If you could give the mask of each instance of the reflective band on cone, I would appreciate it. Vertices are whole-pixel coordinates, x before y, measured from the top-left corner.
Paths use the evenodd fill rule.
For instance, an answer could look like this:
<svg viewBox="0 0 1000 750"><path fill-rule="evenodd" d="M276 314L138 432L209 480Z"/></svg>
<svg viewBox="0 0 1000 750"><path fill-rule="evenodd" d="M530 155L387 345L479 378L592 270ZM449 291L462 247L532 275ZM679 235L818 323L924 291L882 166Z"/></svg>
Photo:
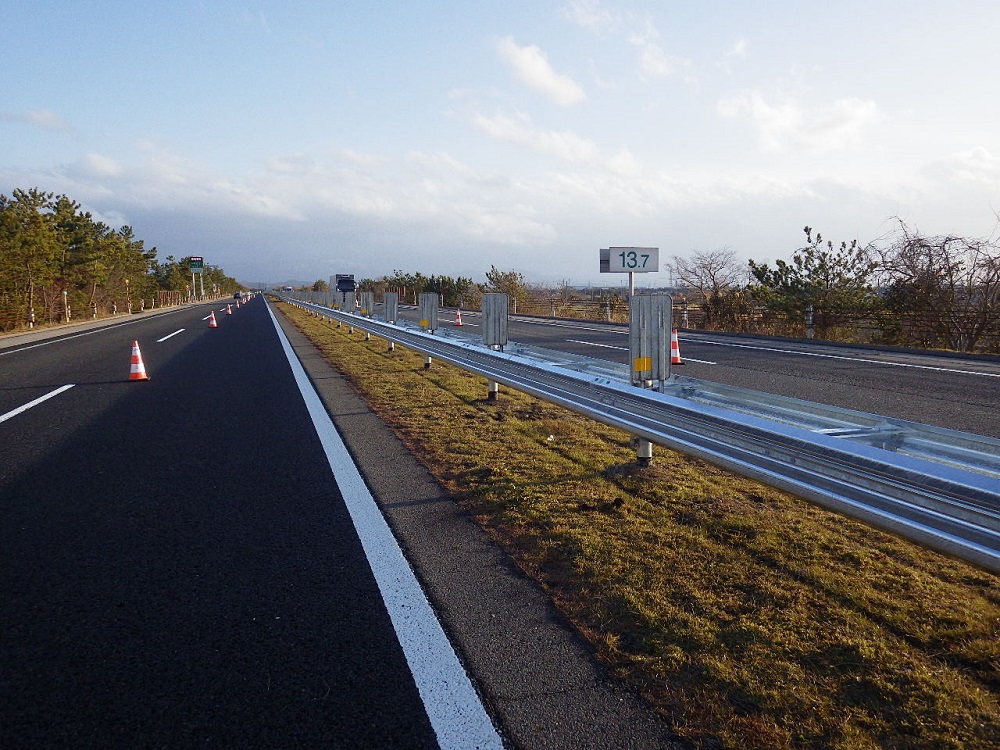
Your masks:
<svg viewBox="0 0 1000 750"><path fill-rule="evenodd" d="M216 319L214 315L214 311L210 312L208 328L217 328L218 326Z"/></svg>

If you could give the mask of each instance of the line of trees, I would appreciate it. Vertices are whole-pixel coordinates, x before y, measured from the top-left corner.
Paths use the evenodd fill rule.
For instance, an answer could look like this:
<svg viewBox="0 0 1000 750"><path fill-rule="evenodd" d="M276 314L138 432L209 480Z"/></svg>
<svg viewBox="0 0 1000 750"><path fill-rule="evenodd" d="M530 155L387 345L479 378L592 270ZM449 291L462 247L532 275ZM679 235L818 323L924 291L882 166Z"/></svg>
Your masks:
<svg viewBox="0 0 1000 750"><path fill-rule="evenodd" d="M10 196L0 195L0 330L12 330L28 324L65 320L71 310L74 317L102 315L179 301L199 290L190 290L191 278L189 259L177 260L169 255L163 264L156 261L156 248L147 248L128 225L115 229L97 220L69 197L33 188L29 190L15 189ZM220 269L206 266L203 279L205 289L230 294L241 286Z"/></svg>
<svg viewBox="0 0 1000 750"><path fill-rule="evenodd" d="M399 293L402 300L416 305L420 292L439 293L443 306L475 308L479 307L482 294L486 292L505 292L514 301L527 298L528 293L523 274L513 271L502 271L491 265L490 271L486 273L487 284L477 283L466 277L453 277L446 275L425 275L419 272L412 273L399 270L378 279L362 279L358 286L360 290L373 291L379 294L389 291Z"/></svg>
<svg viewBox="0 0 1000 750"><path fill-rule="evenodd" d="M883 239L863 245L856 241L835 243L806 225L804 231L806 242L787 260L777 260L773 265L750 260L748 274L730 248L673 258L669 265L682 289L684 301L698 311L704 328L800 335L806 329L819 338L964 351L1000 352L1000 242L996 238L972 239L951 235L928 236L916 231L897 218L897 228Z"/></svg>

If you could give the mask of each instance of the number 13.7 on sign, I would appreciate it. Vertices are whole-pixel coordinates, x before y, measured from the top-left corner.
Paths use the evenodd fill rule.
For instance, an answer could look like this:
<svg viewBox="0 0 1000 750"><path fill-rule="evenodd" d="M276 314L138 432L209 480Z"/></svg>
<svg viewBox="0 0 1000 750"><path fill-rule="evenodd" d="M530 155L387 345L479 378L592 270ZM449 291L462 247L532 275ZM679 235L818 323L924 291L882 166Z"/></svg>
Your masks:
<svg viewBox="0 0 1000 750"><path fill-rule="evenodd" d="M621 267L632 270L647 268L651 255L647 252L641 253L635 250L617 252L617 259Z"/></svg>
<svg viewBox="0 0 1000 750"><path fill-rule="evenodd" d="M601 251L601 271L613 273L649 273L658 271L658 248L640 247L612 247ZM608 266L605 269L605 258Z"/></svg>

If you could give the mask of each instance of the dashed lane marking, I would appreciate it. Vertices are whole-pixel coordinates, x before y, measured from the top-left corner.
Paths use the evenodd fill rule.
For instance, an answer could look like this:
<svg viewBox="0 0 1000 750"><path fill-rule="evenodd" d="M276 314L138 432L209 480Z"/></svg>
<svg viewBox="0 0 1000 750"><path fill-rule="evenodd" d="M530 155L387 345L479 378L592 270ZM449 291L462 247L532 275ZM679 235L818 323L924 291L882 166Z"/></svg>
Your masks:
<svg viewBox="0 0 1000 750"><path fill-rule="evenodd" d="M26 404L0 416L0 423L20 414L56 396L73 387L76 384L66 384Z"/></svg>
<svg viewBox="0 0 1000 750"><path fill-rule="evenodd" d="M185 329L182 328L157 340L157 343L161 343L183 332Z"/></svg>

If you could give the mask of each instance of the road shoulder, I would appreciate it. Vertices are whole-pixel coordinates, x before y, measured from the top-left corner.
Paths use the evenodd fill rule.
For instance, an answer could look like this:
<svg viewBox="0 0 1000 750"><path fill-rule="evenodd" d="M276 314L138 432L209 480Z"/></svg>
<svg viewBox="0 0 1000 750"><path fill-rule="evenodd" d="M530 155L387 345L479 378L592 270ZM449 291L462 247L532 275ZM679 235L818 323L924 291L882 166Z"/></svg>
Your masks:
<svg viewBox="0 0 1000 750"><path fill-rule="evenodd" d="M593 659L590 647L568 626L539 587L520 572L506 556L455 502L451 501L420 464L303 335L276 310L278 320L363 475L496 722L513 746L523 748L660 748L683 747L645 701L619 685Z"/></svg>

